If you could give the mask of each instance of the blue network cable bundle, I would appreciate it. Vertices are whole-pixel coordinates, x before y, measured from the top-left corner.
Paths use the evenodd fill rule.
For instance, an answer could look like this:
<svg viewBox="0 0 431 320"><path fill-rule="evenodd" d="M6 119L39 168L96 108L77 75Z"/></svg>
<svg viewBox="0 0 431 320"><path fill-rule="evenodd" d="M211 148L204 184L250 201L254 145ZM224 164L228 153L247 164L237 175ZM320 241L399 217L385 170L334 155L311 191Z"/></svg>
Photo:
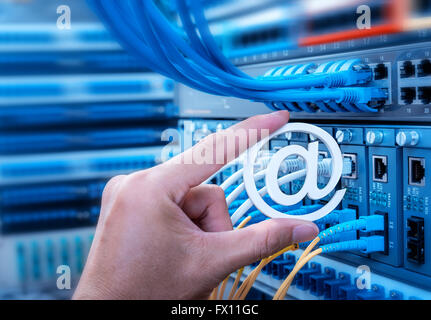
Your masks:
<svg viewBox="0 0 431 320"><path fill-rule="evenodd" d="M72 287L76 286L83 269L98 218L102 193L105 185L111 177L151 167L159 163L162 145L161 134L166 128L175 127L178 110L174 103L174 82L145 68L140 61L122 49L116 41L83 1L43 1L9 5L8 1L0 6L0 34L0 261L0 298L69 298L71 290L59 291L56 286L57 268L62 265L69 266L72 274ZM72 13L71 29L58 29L56 23L59 16L55 10L61 5L69 5Z"/></svg>

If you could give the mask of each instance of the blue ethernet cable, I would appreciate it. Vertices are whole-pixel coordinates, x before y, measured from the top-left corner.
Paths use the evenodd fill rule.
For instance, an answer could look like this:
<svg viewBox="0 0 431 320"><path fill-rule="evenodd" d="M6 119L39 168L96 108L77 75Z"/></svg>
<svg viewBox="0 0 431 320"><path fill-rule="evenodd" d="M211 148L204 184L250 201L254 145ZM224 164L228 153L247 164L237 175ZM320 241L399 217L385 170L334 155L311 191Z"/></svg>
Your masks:
<svg viewBox="0 0 431 320"><path fill-rule="evenodd" d="M190 65L179 55L181 54L175 52L175 47L171 46L169 50L164 51L174 60L184 68L185 68L190 72L186 73L189 75L192 74L196 75L200 82L201 81L208 82L208 79L200 75L206 71L194 64L190 61ZM230 88L230 86L226 91L224 95L228 95L235 96L248 99L252 99L257 97L258 95L260 99L266 100L271 97L263 92L258 92L247 90L243 90L240 88L234 87ZM160 43L160 41L156 41L154 45L157 46L157 43ZM172 57L175 53L176 57ZM158 53L163 54L162 51ZM197 70L193 70L194 67ZM303 87L303 85L299 87Z"/></svg>
<svg viewBox="0 0 431 320"><path fill-rule="evenodd" d="M163 35L165 40L170 41L185 55L191 59L200 70L202 72L211 72L213 76L218 77L229 84L240 87L256 90L279 90L293 88L316 87L324 85L329 87L333 83L339 83L340 81L339 77L334 77L330 74L317 75L311 79L298 79L294 81L264 81L257 79L247 79L235 76L229 73L224 72L213 65L209 63L198 54L182 39L178 37L173 37L174 31L172 27L163 14L159 10L152 1L139 2L147 9L146 13L154 25Z"/></svg>
<svg viewBox="0 0 431 320"><path fill-rule="evenodd" d="M199 82L193 82L175 69L158 64L159 61L146 44L145 36L140 36L135 33L135 29L130 25L130 21L124 18L122 14L109 14L118 11L128 16L133 16L133 12L127 11L121 5L127 2L113 2L114 7L109 8L108 13L104 6L107 1L88 0L92 6L101 16L103 20L107 23L114 35L116 35L124 46L134 54L142 58L142 61L147 63L146 66L163 75L185 84L195 89L206 92L221 95L220 91L214 91L212 87L204 86Z"/></svg>
<svg viewBox="0 0 431 320"><path fill-rule="evenodd" d="M284 88L285 85L285 81L283 86ZM139 10L138 12L140 12ZM163 16L162 14L161 16ZM106 4L106 1L105 2ZM150 4L151 6L151 3ZM153 6L154 6L154 5L153 4ZM157 11L157 8L156 9Z"/></svg>
<svg viewBox="0 0 431 320"><path fill-rule="evenodd" d="M114 2L90 0L102 15L108 11L108 19L105 14L105 20L109 21L109 17L113 18L112 24L126 26L131 23L122 17L121 13L131 17L136 13L139 17L134 19L135 21L140 20L146 23L147 19L144 15L143 17L144 12L138 2L128 2L124 1L120 2ZM208 86L203 87L200 82L192 82L176 69L172 67L169 61L165 60L163 64L164 75L171 77L192 87L215 94L220 94L220 92L215 92ZM140 37L135 37L134 42L128 42L139 45L141 43L150 41L149 45L151 46L153 51L158 48L159 40L161 39L154 39L154 33L147 24L139 25L141 30L144 34ZM153 58L147 66L154 69L154 66L160 66L160 60L154 59ZM135 32L133 27L124 32L120 32L120 35L125 35L127 40L128 35ZM131 5L135 6L135 10L127 10L124 6ZM157 57L164 59L165 54L159 51ZM118 10L121 14L115 14ZM139 53L143 53L142 49ZM144 54L144 59L147 58ZM148 50L150 49L146 48L144 49Z"/></svg>
<svg viewBox="0 0 431 320"><path fill-rule="evenodd" d="M123 46L131 52L143 58L143 63L148 67L152 66L153 70L166 76L169 76L163 69L159 67L156 57L150 49L145 44L145 40L137 36L134 31L135 31L128 21L121 15L113 15L106 11L102 3L96 0L87 0L88 3L99 16L109 29Z"/></svg>
<svg viewBox="0 0 431 320"><path fill-rule="evenodd" d="M153 59L149 59L152 60L153 63L155 61ZM94 2L94 1L93 0L93 2ZM97 4L97 1L96 2ZM105 1L105 3L106 3L106 2ZM99 4L100 4L100 3L99 2ZM102 11L103 13L103 10ZM114 14L114 16L115 16L115 15ZM127 22L127 21L126 20L126 22ZM126 32L126 34L127 34L127 33Z"/></svg>
<svg viewBox="0 0 431 320"><path fill-rule="evenodd" d="M305 90L297 91L280 91L279 93L286 96L280 96L280 100L286 101L305 102L314 102L317 100L335 100L340 103L345 103L347 104L352 103L365 104L374 96L379 94L371 88L346 88L346 90L342 92L334 92L330 90L311 90L303 91ZM277 92L271 93L271 97L267 97L268 95L261 92L253 92L254 100L260 100L264 101L268 99L277 99ZM311 110L306 108L305 104L303 108L310 112ZM375 110L370 108L368 111ZM352 78L350 74L348 78ZM380 98L384 98L382 95Z"/></svg>
<svg viewBox="0 0 431 320"><path fill-rule="evenodd" d="M318 67L313 74L336 73L342 72L346 74L346 79L344 85L360 84L370 81L372 76L369 68L362 65L360 59L352 59L348 60L332 61L323 64ZM339 103L335 103L331 100L313 102L323 111L328 112L334 112L338 111L343 112L347 111L356 112L364 111L365 112L377 112L377 110L366 105L365 101L358 103L343 102ZM302 65L281 67L277 67L268 71L263 77L269 79L267 80L289 77L293 74L303 74L314 67L313 63L306 65ZM290 111L299 111L316 112L312 109L306 104L299 102L297 107L293 103L286 101L281 102L267 102L266 104L270 107L281 109L277 104L281 104ZM386 99L383 95L380 99ZM355 70L354 68L360 68L359 70Z"/></svg>
<svg viewBox="0 0 431 320"><path fill-rule="evenodd" d="M179 73L182 75L187 75L189 80L198 79L197 82L201 87L205 87L204 91L215 94L222 95L236 96L245 99L251 99L253 95L253 91L242 90L239 88L227 86L222 83L217 79L211 79L201 75L205 71L199 68L196 64L191 61L186 61L180 52L175 49L177 48L167 41L163 41L152 28L150 21L151 21L146 10L144 10L142 2L132 2L137 6L135 11L137 12L140 17L141 25L147 31L146 34L147 41L151 41L151 46L156 52L158 56L162 57L166 56L165 63L168 64L172 61L174 61ZM173 71L177 71L175 67ZM162 46L164 42L165 47Z"/></svg>
<svg viewBox="0 0 431 320"><path fill-rule="evenodd" d="M179 1L177 0L176 3L179 16L183 26L190 40L191 44L200 55L204 58L208 60L212 60L215 62L212 57L211 54L201 41L198 35L195 31L195 26L187 13L187 7L184 1Z"/></svg>
<svg viewBox="0 0 431 320"><path fill-rule="evenodd" d="M208 93L219 94L219 92L214 91L210 88L202 86L200 83L192 82L180 73L171 69L170 71L164 66L160 66L157 59L151 50L146 45L145 37L137 35L133 27L127 19L124 19L122 14L116 15L108 14L105 9L102 2L95 0L87 0L96 10L101 16L103 20L107 23L111 30L119 39L123 45L133 53L142 58L143 63L147 62L146 66L163 75L172 78L177 81L182 82L193 88L203 91L207 91ZM114 5L118 5L118 7L108 11L110 12L119 10L119 12L132 17L133 12L122 10L121 4L126 3L126 1L122 2L114 3ZM125 31L121 29L125 27Z"/></svg>
<svg viewBox="0 0 431 320"><path fill-rule="evenodd" d="M213 94L231 96L263 102L272 101L282 101L278 103L269 103L272 108L280 109L279 104L295 111L314 112L313 108L309 107L308 103L316 103L323 111L330 112L341 106L350 111L365 111L372 112L376 110L367 105L371 100L387 98L378 89L366 88L343 88L347 91L334 91L326 88L365 83L370 79L371 71L345 69L345 63L336 63L329 66L322 72L316 72L312 74L291 72L287 77L266 79L250 77L235 67L222 55L211 34L200 3L196 1L188 3L184 0L177 0L181 21L190 41L190 44L177 32L152 1L132 0L126 1L88 0L110 26L114 33L121 39L123 44L144 59L147 66L162 74L184 83L193 88ZM299 90L303 88L315 88L324 86L324 89ZM193 14L194 22L192 21L187 9ZM125 15L131 18L126 20Z"/></svg>
<svg viewBox="0 0 431 320"><path fill-rule="evenodd" d="M204 11L202 6L199 1L195 1L192 6L187 6L186 0L177 0L178 8L180 12L183 11L181 18L182 22L186 24L189 30L189 35L198 37L195 30L191 30L192 26L191 23L190 16L186 14L185 9L190 8L194 16L195 20L195 25L199 31L199 33L202 38L202 43L205 48L217 63L226 71L239 76L252 79L250 76L243 72L231 63L223 54L217 45L211 33L209 28L208 23L203 13Z"/></svg>

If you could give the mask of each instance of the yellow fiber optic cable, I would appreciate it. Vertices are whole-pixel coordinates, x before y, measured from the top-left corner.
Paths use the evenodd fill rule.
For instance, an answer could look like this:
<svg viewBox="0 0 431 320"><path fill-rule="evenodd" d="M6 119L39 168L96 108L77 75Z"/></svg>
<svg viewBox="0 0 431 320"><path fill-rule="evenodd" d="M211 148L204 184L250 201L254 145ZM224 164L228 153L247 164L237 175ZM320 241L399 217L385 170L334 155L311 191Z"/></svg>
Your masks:
<svg viewBox="0 0 431 320"><path fill-rule="evenodd" d="M237 275L234 282L228 297L228 301L229 300L233 299L233 297L238 287L239 282L244 270L244 267L242 267L242 268L238 270Z"/></svg>
<svg viewBox="0 0 431 320"><path fill-rule="evenodd" d="M282 284L276 293L273 298L273 300L282 300L284 299L291 284L293 280L297 273L301 270L303 266L307 263L313 258L323 252L321 248L319 248L309 254L304 258L298 261L294 268Z"/></svg>
<svg viewBox="0 0 431 320"><path fill-rule="evenodd" d="M217 299L218 291L218 286L215 288L214 288L209 298L209 300L215 300Z"/></svg>
<svg viewBox="0 0 431 320"><path fill-rule="evenodd" d="M219 291L218 293L218 287L215 288L211 294L210 299L211 300L216 300L218 296L218 299L222 299L224 294L225 289L230 276L229 276L225 278L221 285L220 293ZM252 216L247 216L236 228L236 230L242 229L252 218ZM239 278L241 277L242 272L241 270L241 273L238 278L239 271L237 275L238 281L239 283ZM236 278L235 281L237 280Z"/></svg>
<svg viewBox="0 0 431 320"><path fill-rule="evenodd" d="M228 275L223 281L221 285L220 291L218 296L218 300L222 300L223 298L224 293L229 279L230 277L230 275Z"/></svg>
<svg viewBox="0 0 431 320"><path fill-rule="evenodd" d="M301 255L296 263L294 268L291 273L292 273L301 262L303 259L307 259L306 258L312 249L319 243L320 239L319 237L316 237L308 246ZM279 293L283 286L285 286L287 282L287 277L284 282L282 284L274 297L274 300L276 300L276 297L278 293Z"/></svg>
<svg viewBox="0 0 431 320"><path fill-rule="evenodd" d="M320 238L318 237L316 237L308 246L301 255L298 260L296 264L300 263L300 261L306 257L316 245L320 242Z"/></svg>
<svg viewBox="0 0 431 320"><path fill-rule="evenodd" d="M238 299L240 300L244 300L251 289L258 276L263 268L272 261L286 252L296 250L299 248L299 244L293 244L272 255L268 258L262 259L258 266L252 271L244 281L233 298L234 300Z"/></svg>

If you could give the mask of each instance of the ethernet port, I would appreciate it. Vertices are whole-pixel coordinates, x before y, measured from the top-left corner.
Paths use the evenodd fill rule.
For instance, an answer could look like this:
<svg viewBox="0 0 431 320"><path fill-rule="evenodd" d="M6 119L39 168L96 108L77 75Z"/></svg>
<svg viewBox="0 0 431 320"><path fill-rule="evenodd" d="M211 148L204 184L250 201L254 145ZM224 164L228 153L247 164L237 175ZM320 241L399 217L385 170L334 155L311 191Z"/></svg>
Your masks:
<svg viewBox="0 0 431 320"><path fill-rule="evenodd" d="M388 77L388 68L385 64L381 63L374 68L374 79L376 80L380 80L387 79Z"/></svg>
<svg viewBox="0 0 431 320"><path fill-rule="evenodd" d="M431 87L429 86L425 87L419 87L418 90L418 98L420 99L423 104L430 104L431 100Z"/></svg>
<svg viewBox="0 0 431 320"><path fill-rule="evenodd" d="M413 102L416 98L416 89L413 87L403 87L405 88L401 88L401 93L400 98L402 102L408 105L413 103Z"/></svg>
<svg viewBox="0 0 431 320"><path fill-rule="evenodd" d="M422 241L424 240L425 233L424 218L416 217L412 216L412 217L407 219L407 227L408 229L407 236L413 240Z"/></svg>
<svg viewBox="0 0 431 320"><path fill-rule="evenodd" d="M417 68L418 76L421 77L430 76L431 74L431 61L428 59L424 59L418 64Z"/></svg>
<svg viewBox="0 0 431 320"><path fill-rule="evenodd" d="M413 157L409 157L408 160L409 185L422 187L425 186L425 159L423 158Z"/></svg>
<svg viewBox="0 0 431 320"><path fill-rule="evenodd" d="M425 262L425 252L424 243L423 241L409 240L407 243L407 259L411 262L419 264L424 264Z"/></svg>
<svg viewBox="0 0 431 320"><path fill-rule="evenodd" d="M402 78L406 78L413 77L415 74L415 65L410 61L405 61L400 67L400 77Z"/></svg>
<svg viewBox="0 0 431 320"><path fill-rule="evenodd" d="M344 155L343 153L343 158L346 158L351 160L352 168L351 173L346 175L343 175L342 178L349 179L357 179L358 175L357 174L357 154L355 154L345 153Z"/></svg>
<svg viewBox="0 0 431 320"><path fill-rule="evenodd" d="M378 156L374 155L373 157L372 155L373 165L373 181L387 183L388 181L388 173L387 171L388 161L386 156Z"/></svg>

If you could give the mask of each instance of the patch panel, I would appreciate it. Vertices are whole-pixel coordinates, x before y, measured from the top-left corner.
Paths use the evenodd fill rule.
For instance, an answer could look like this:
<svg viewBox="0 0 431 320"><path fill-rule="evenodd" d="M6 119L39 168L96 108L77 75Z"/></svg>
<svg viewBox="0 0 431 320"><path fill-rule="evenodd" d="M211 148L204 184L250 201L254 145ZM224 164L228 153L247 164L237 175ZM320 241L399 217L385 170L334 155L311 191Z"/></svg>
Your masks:
<svg viewBox="0 0 431 320"><path fill-rule="evenodd" d="M398 61L399 85L400 85L399 96L400 104L409 105L429 105L431 101L431 90L430 92L431 84L431 74L430 67L431 63L429 59L412 59L410 60ZM427 55L427 51L425 51L425 55Z"/></svg>
<svg viewBox="0 0 431 320"><path fill-rule="evenodd" d="M428 43L415 43L401 46L389 46L379 49L368 49L363 51L345 52L328 56L324 55L304 58L278 57L279 61L263 64L254 63L244 66L242 69L253 76L260 76L266 73L269 69L281 66L313 63L318 64L326 62L360 57L373 70L373 80L370 85L388 90L389 95L385 106L381 107L377 115L366 113L350 113L346 114L339 112L330 115L325 112L316 112L312 114L301 112L291 112L292 118L307 120L320 119L324 121L331 121L337 119L349 121L353 120L358 121L368 120L373 121L398 121L405 122L409 121L424 122L429 121L429 94L430 76L418 77L416 67L423 59L429 59ZM178 94L178 103L180 107L180 115L184 117L191 115L202 118L242 118L271 111L267 108L258 103L251 103L232 98L221 99L180 86ZM412 74L403 78L401 67L406 61L410 61L414 69ZM224 113L228 105L229 114ZM389 72L386 79L386 67ZM408 69L408 65L404 68Z"/></svg>
<svg viewBox="0 0 431 320"><path fill-rule="evenodd" d="M408 299L422 299L427 300L431 298L430 291L420 289L416 287L391 279L385 277L375 273L372 267L370 269L369 278L364 277L364 270L361 265L355 265L351 266L339 261L321 255L313 259L314 263L314 267L310 264L306 267L311 273L307 278L308 284L304 284L304 277L298 285L298 279L289 290L287 299L322 300L326 299L337 300L364 300L385 299L389 300ZM255 288L272 297L283 281L271 273L259 275L254 286ZM293 268L294 262L302 252L300 249L299 252L287 253L284 258L294 261L285 266ZM249 274L253 267L246 267L242 280ZM358 281L362 283L363 287L357 285Z"/></svg>

